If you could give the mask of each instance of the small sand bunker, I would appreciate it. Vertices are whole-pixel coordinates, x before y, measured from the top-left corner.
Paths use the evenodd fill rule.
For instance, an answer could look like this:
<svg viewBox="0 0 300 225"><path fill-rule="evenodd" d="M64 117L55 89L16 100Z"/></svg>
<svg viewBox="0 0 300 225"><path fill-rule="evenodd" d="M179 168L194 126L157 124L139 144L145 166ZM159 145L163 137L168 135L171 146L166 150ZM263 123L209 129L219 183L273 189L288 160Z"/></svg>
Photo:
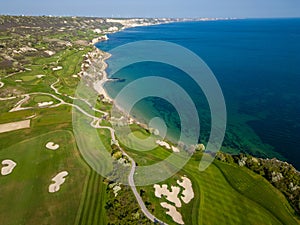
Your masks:
<svg viewBox="0 0 300 225"><path fill-rule="evenodd" d="M46 144L46 148L47 148L51 150L55 150L59 149L60 146L59 145L54 143L55 142L49 142Z"/></svg>
<svg viewBox="0 0 300 225"><path fill-rule="evenodd" d="M53 104L53 101L48 101L50 102L46 102L38 103L39 108L40 107L43 107L48 106Z"/></svg>
<svg viewBox="0 0 300 225"><path fill-rule="evenodd" d="M183 192L182 193L183 196L181 196L182 201L186 204L187 204L194 198L194 194L192 186L192 182L186 177L181 177L183 181L181 183L178 179L177 182L178 184L184 188Z"/></svg>
<svg viewBox="0 0 300 225"><path fill-rule="evenodd" d="M68 174L68 172L66 171L64 171L58 174L51 180L55 182L54 184L50 184L49 187L49 192L51 193L58 192L60 190L60 186L65 182L65 178Z"/></svg>
<svg viewBox="0 0 300 225"><path fill-rule="evenodd" d="M162 147L164 147L168 149L171 149L170 145L168 143L163 141L157 140L156 143L157 144L161 146Z"/></svg>
<svg viewBox="0 0 300 225"><path fill-rule="evenodd" d="M4 85L4 83L0 81L0 87L1 89Z"/></svg>
<svg viewBox="0 0 300 225"><path fill-rule="evenodd" d="M167 200L175 204L177 208L182 206L180 199L178 197L179 191L180 193L180 189L179 187L171 186L172 191L170 191L169 192L168 187L165 183L161 188L160 185L155 184L154 186L155 190L155 196L159 198L161 198L163 194L165 196Z"/></svg>
<svg viewBox="0 0 300 225"><path fill-rule="evenodd" d="M58 66L52 69L54 71L62 70L64 68L62 66Z"/></svg>
<svg viewBox="0 0 300 225"><path fill-rule="evenodd" d="M13 161L8 159L9 160L3 160L2 163L3 166L1 170L1 175L3 175L3 176L11 174L13 170L17 164Z"/></svg>
<svg viewBox="0 0 300 225"><path fill-rule="evenodd" d="M182 215L177 211L175 207L165 202L162 202L161 205L162 207L168 209L169 211L165 213L169 215L170 215L174 221L175 222L179 224L184 224L182 217Z"/></svg>
<svg viewBox="0 0 300 225"><path fill-rule="evenodd" d="M176 153L177 153L181 151L176 147L172 146L172 151Z"/></svg>
<svg viewBox="0 0 300 225"><path fill-rule="evenodd" d="M36 77L40 79L41 78L47 75L36 75Z"/></svg>

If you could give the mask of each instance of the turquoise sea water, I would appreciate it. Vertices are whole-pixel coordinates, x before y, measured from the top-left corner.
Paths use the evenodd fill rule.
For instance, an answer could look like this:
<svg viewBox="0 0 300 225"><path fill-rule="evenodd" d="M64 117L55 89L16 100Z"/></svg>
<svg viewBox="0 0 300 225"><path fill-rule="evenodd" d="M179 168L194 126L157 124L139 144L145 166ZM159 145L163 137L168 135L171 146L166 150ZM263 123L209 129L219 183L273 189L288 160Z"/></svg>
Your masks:
<svg viewBox="0 0 300 225"><path fill-rule="evenodd" d="M243 20L177 23L154 26L133 28L109 35L109 40L96 44L100 49L108 51L117 46L134 41L147 40L159 40L173 42L189 49L202 58L212 70L219 82L224 94L228 115L228 121L225 139L222 150L233 153L245 152L264 157L277 157L292 163L299 169L300 165L300 68L300 19L254 19L252 20ZM112 77L123 78L123 82L112 82L105 85L109 94L113 97L124 87L138 78L149 76L161 76L174 81L181 85L190 95L198 108L201 125L201 132L200 141L205 143L209 135L210 125L210 113L208 105L203 94L195 84L181 71L173 67L164 64L147 62L128 66ZM175 138L180 128L179 118L173 106L161 99L155 98L147 98L137 104L131 114L146 122L154 116L159 116L165 119L169 129L168 134ZM118 59L113 56L108 62Z"/></svg>

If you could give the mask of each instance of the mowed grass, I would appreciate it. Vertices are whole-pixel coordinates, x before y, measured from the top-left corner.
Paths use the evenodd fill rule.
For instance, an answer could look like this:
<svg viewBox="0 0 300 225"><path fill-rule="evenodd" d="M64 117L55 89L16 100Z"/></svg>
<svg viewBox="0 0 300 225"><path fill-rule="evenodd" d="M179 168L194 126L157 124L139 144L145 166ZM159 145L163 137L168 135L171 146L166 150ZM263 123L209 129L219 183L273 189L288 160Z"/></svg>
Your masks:
<svg viewBox="0 0 300 225"><path fill-rule="evenodd" d="M241 168L236 166L215 161L203 172L198 171L199 163L193 156L190 160L179 173L159 184L177 185L176 180L180 179L180 176L185 175L192 180L195 197L190 203L177 209L181 213L186 224L202 224L206 225L209 224L215 225L224 224L243 224L300 224L295 216L294 212L283 195L263 178L255 174L246 168ZM155 197L153 185L138 188L146 191L144 200L153 203L150 207L153 211L153 214L168 224L175 224L171 217L165 214L167 210L160 206L160 202L167 202L165 198L160 199ZM146 166L151 161L152 164L164 159L168 151L164 149L158 152L154 150L147 152L132 151L129 148L128 153L137 161L139 166Z"/></svg>
<svg viewBox="0 0 300 225"><path fill-rule="evenodd" d="M90 49L90 47L86 47L85 49L81 51L75 48L70 49L66 49L50 57L36 58L28 58L28 61L32 63L25 66L32 70L25 71L14 75L7 78L3 78L3 82L7 85L2 88L13 88L17 87L22 88L24 93L40 92L44 92L53 93L53 91L49 86L59 78L60 78L60 83L55 86L60 89L63 94L73 95L76 87L80 79L78 78L72 77L72 75L76 75L80 70L83 59L83 55L87 53ZM61 66L64 68L58 71L53 71L52 68L57 66ZM47 75L41 78L37 78L36 75ZM20 83L16 83L15 80L21 80L24 81Z"/></svg>
<svg viewBox="0 0 300 225"><path fill-rule="evenodd" d="M26 82L36 80L34 79L39 79L35 76L22 76L21 79Z"/></svg>
<svg viewBox="0 0 300 225"><path fill-rule="evenodd" d="M278 219L281 223L286 224L292 224L296 222L292 219L292 215L293 211L289 204L281 193L270 184L262 177L245 168L234 166L219 162L214 163L220 170L223 174L228 182L232 187L243 195L251 199L262 206Z"/></svg>
<svg viewBox="0 0 300 225"><path fill-rule="evenodd" d="M125 149L127 153L130 153L130 155L138 165L150 165L154 164L159 161L167 158L172 154L172 150L168 150L163 147L159 146L155 143L156 138L152 136L149 139L150 135L146 130L145 130L139 126L134 124L130 126L131 130L132 133L128 137L124 136L120 139L125 142L120 142L120 146L121 145L123 149ZM150 146L158 146L148 151L141 151L138 149L146 149ZM125 135L127 134L121 132L116 134L118 138L118 135ZM138 138L136 139L132 139L132 137Z"/></svg>
<svg viewBox="0 0 300 225"><path fill-rule="evenodd" d="M190 161L184 169L186 173L190 174L193 184L197 185L200 191L199 200L199 204L193 202L195 209L199 208L198 219L194 220L192 224L298 224L296 220L293 218L292 211L283 195L279 192L264 179L258 179L254 176L249 176L250 171L237 168L231 165L225 164L215 161L206 171L202 172L198 171L198 161ZM229 168L233 168L240 172L234 172L229 175L238 180L242 180L249 184L254 184L262 188L261 190L249 186L246 192L239 192L234 185L227 180L231 179L221 171ZM271 209L275 206L280 206L274 210Z"/></svg>
<svg viewBox="0 0 300 225"><path fill-rule="evenodd" d="M265 180L249 176L248 172L243 171L240 173L229 175L244 181L244 176L247 176L246 181L255 184L243 192L237 191L235 186L230 184L227 178L219 168L228 169L231 165L216 165L220 162L213 163L205 172L198 171L198 162L191 160L181 172L159 184L168 184L169 186L176 185L176 180L180 179L180 176L185 175L192 181L195 195L194 199L189 204L183 204L181 208L176 209L181 213L186 224L210 224L214 225L225 224L273 224L300 224L293 215L293 211L284 196L279 192ZM166 214L166 210L160 206L160 202L168 202L164 197L161 199L155 197L153 185L141 187L137 189L146 191L144 200L152 203L153 214L160 219L169 224L175 224L171 217ZM240 170L237 167L232 169Z"/></svg>
<svg viewBox="0 0 300 225"><path fill-rule="evenodd" d="M79 82L79 78L72 77L72 75L76 75L81 70L81 66L83 59L83 55L87 52L86 48L85 51L81 51L76 49L71 49L73 50L68 50L64 51L61 55L59 60L58 61L58 66L62 66L62 69L57 71L53 72L56 76L60 78L60 82L57 86L61 92L70 95L74 95L74 93L75 89Z"/></svg>
<svg viewBox="0 0 300 225"><path fill-rule="evenodd" d="M88 167L83 164L77 151L73 136L70 132L64 131L56 131L29 139L16 144L0 151L0 160L10 159L18 163L12 174L5 176L1 176L0 183L1 188L0 197L1 201L0 208L0 213L1 223L10 225L17 224L74 224L79 207L79 205L85 181L88 177ZM51 179L61 171L68 171L69 175L67 176L66 181L61 187L60 191L56 193L48 193L48 186L52 183ZM60 148L56 151L47 150L45 146L49 140L59 144Z"/></svg>
<svg viewBox="0 0 300 225"><path fill-rule="evenodd" d="M0 160L7 159L12 159L18 163L16 169L11 176L3 177L0 176L0 184L1 188L0 199L3 203L0 209L1 224L93 224L106 224L106 212L104 208L106 199L106 184L102 182L102 177L91 170L82 158L77 148L72 132L72 108L64 105L56 108L28 110L9 113L2 113L0 119L0 123L23 120L32 115L36 115L31 120L31 128L27 129L0 134ZM53 177L59 172L65 170L69 172L66 182L58 193L52 194L48 193L48 187ZM50 141L60 144L60 149L56 151L52 151L45 149L45 144ZM108 133L104 132L102 136L106 137ZM10 197L14 199L9 202Z"/></svg>
<svg viewBox="0 0 300 225"><path fill-rule="evenodd" d="M77 213L77 218L75 224L82 225L90 225L107 224L106 212L104 206L105 206L104 202L105 202L107 197L106 194L106 187L107 185L103 182L103 178L93 170L91 170L89 175L89 179L86 184L84 192L85 194L82 202L80 206L81 212Z"/></svg>
<svg viewBox="0 0 300 225"><path fill-rule="evenodd" d="M48 102L53 100L53 98L49 96L45 95L38 95L34 96L33 100L35 101L33 102L39 103L44 102Z"/></svg>
<svg viewBox="0 0 300 225"><path fill-rule="evenodd" d="M48 102L52 101L52 104L44 107L47 107L52 106L59 103L59 101L51 96L38 94L33 94L35 95L30 95L30 97L28 101L22 104L22 107L33 107L38 108L38 103Z"/></svg>

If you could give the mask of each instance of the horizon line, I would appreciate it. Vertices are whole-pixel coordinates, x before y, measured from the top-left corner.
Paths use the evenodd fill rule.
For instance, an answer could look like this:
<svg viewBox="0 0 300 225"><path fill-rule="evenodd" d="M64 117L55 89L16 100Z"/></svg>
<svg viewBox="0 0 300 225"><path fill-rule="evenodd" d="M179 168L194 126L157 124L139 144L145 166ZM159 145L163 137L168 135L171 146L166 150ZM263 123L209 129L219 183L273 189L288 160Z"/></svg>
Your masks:
<svg viewBox="0 0 300 225"><path fill-rule="evenodd" d="M54 15L48 14L50 15L42 14L16 14L12 13L10 14L0 13L0 16L14 16L43 17L73 17L92 18L100 18L119 19L201 19L205 18L210 19L256 19L300 19L300 15L299 17L290 16L292 17L283 16L265 17L204 17L198 16L200 17L172 17L168 16L164 17L153 17L145 16L141 17L137 16L127 16L129 17L123 16L125 17L119 16L105 16L85 15Z"/></svg>

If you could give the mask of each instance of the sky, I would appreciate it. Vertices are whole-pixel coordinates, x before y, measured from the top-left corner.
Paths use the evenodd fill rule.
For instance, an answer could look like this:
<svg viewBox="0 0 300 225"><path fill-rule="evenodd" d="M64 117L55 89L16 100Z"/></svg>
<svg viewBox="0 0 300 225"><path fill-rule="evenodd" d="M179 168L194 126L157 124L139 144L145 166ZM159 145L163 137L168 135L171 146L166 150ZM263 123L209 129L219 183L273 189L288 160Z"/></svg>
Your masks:
<svg viewBox="0 0 300 225"><path fill-rule="evenodd" d="M88 0L51 0L41 1L35 0L0 0L0 14L23 15L46 15L77 16L117 17L179 17L183 18L206 17L227 17L250 18L287 17L300 17L300 0L150 0Z"/></svg>

